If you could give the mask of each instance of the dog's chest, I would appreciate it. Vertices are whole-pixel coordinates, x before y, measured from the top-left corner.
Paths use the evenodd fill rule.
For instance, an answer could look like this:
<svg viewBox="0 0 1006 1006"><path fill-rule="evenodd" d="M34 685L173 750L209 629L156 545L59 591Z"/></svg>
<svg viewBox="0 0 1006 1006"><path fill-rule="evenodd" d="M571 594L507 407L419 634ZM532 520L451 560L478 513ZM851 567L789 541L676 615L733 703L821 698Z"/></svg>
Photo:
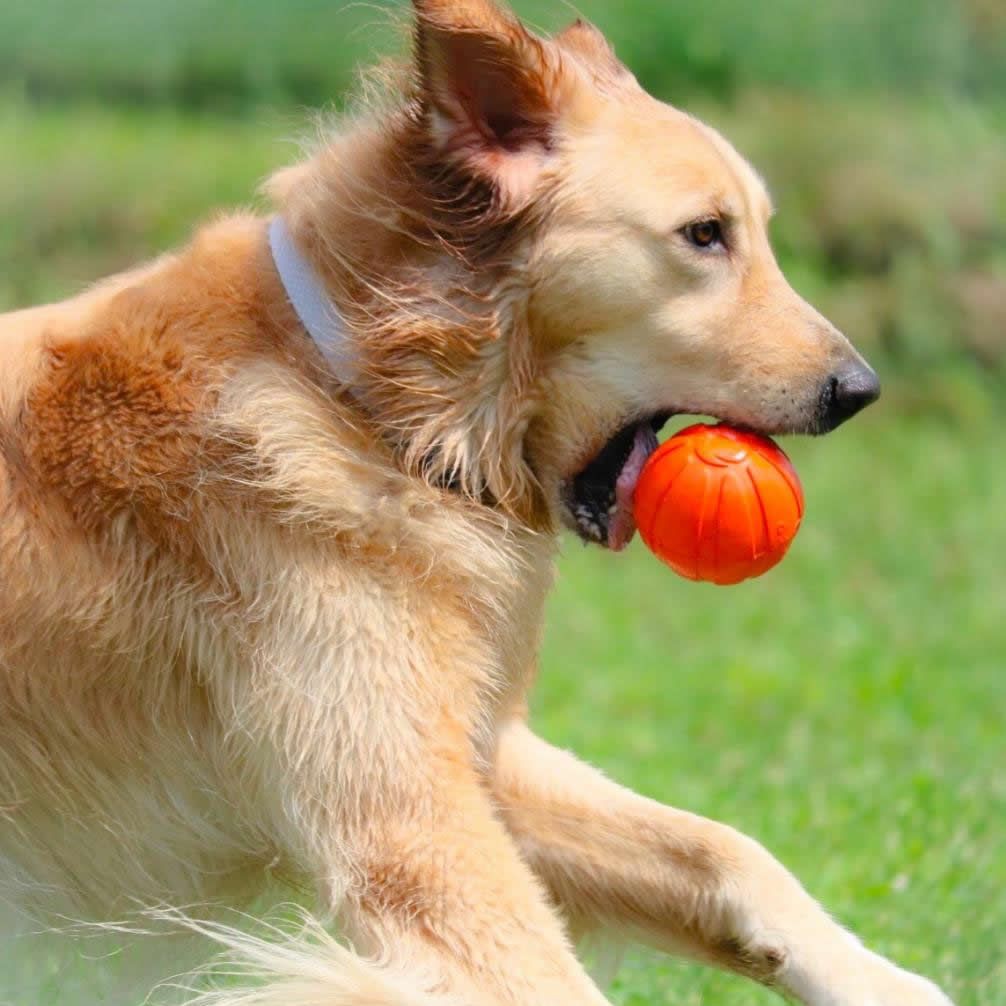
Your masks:
<svg viewBox="0 0 1006 1006"><path fill-rule="evenodd" d="M493 602L488 619L480 624L477 618L473 622L478 632L490 672L488 686L482 694L483 705L481 716L487 727L485 742L490 748L502 723L514 715L523 716L526 710L527 696L537 673L539 652L544 626L546 599L555 577L552 543L535 543L526 553L518 577L512 582L500 581L487 588Z"/></svg>

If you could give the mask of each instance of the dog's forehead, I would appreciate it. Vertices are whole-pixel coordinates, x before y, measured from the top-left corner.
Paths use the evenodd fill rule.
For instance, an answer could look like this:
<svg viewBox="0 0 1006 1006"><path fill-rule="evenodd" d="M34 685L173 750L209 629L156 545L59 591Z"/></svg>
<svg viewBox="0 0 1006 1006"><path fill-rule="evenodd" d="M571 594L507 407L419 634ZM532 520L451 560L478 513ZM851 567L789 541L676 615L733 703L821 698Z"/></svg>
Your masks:
<svg viewBox="0 0 1006 1006"><path fill-rule="evenodd" d="M748 162L714 129L682 111L641 93L628 102L606 102L589 128L581 134L570 163L586 194L655 220L688 212L690 205L697 215L708 213L763 222L771 215L771 203L764 183Z"/></svg>
<svg viewBox="0 0 1006 1006"><path fill-rule="evenodd" d="M725 137L713 128L697 120L693 120L719 154L727 169L733 176L736 185L742 195L745 205L743 210L756 220L764 222L770 218L774 211L768 189L762 177Z"/></svg>

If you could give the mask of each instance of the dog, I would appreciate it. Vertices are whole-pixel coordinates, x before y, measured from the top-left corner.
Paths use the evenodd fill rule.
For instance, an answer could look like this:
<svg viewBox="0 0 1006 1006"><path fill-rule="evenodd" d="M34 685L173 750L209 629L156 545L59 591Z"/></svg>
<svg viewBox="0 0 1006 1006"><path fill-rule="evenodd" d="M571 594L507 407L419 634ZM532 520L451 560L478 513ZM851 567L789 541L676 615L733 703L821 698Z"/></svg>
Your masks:
<svg viewBox="0 0 1006 1006"><path fill-rule="evenodd" d="M271 944L233 936L260 972L255 989L221 989L213 1001L226 1006L601 1005L607 1001L571 951L571 933L602 924L766 984L809 1006L947 1006L938 987L874 954L839 926L761 845L725 826L637 796L530 732L526 707L560 527L615 551L632 539L631 488L664 420L677 413L707 414L766 434L825 433L878 397L877 377L844 337L785 283L766 238L771 202L756 172L711 128L646 94L594 26L579 21L555 37L539 37L490 0L414 0L414 56L376 101L267 185L275 216L233 215L205 226L185 249L108 280L69 300L0 317L0 887L6 900L42 918L114 919L140 905L242 904L272 875L293 878L315 894L319 919L338 919L347 943L317 933Z"/></svg>

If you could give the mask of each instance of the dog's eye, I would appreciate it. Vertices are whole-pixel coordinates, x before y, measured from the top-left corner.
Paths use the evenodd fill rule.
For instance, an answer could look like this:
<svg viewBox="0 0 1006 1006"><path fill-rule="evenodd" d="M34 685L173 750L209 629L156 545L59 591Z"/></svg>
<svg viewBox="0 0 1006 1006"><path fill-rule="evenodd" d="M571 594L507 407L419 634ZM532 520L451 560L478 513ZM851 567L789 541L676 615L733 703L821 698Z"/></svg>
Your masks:
<svg viewBox="0 0 1006 1006"><path fill-rule="evenodd" d="M721 222L715 218L692 223L685 227L683 233L690 243L699 248L706 249L724 245Z"/></svg>

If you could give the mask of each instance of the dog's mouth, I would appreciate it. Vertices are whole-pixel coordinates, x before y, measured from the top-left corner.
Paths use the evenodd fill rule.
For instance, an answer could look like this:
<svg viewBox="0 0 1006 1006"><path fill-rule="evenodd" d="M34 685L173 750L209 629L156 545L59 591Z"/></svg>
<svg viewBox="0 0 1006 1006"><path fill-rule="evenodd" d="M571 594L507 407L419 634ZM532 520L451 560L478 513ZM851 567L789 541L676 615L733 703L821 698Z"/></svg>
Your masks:
<svg viewBox="0 0 1006 1006"><path fill-rule="evenodd" d="M635 488L646 461L658 446L657 434L674 413L660 412L634 421L620 428L580 472L565 482L562 488L562 503L567 523L584 541L597 543L619 552L628 545L636 530L633 508Z"/></svg>

